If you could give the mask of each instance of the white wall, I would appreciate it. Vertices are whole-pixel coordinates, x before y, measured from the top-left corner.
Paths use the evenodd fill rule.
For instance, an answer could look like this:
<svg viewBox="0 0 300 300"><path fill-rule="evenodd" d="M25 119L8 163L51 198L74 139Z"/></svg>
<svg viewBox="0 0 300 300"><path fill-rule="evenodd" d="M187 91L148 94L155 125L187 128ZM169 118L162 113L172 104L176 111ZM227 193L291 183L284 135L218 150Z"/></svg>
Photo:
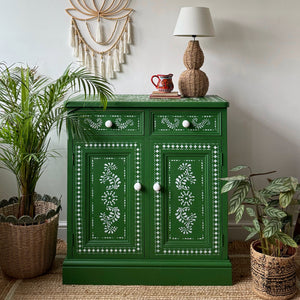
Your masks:
<svg viewBox="0 0 300 300"><path fill-rule="evenodd" d="M212 0L208 1L186 0L163 1L159 0L132 0L130 5L135 11L133 16L134 42L123 73L118 75L118 79L112 82L116 93L151 93L153 89L150 80L151 74L164 73L173 73L176 90L178 77L184 69L182 58L188 39L172 36L179 8L183 6L205 6L210 7L216 30L216 37L199 39L205 55L205 62L203 68L210 80L209 94L217 94L230 101L228 122L229 136L229 166L240 164L250 164L255 171L279 170L278 175L292 175L300 178L300 140L299 136L300 124L300 99L299 95L300 77L300 0L254 0L250 1L232 0ZM10 63L21 62L39 66L40 72L54 78L58 77L69 63L74 61L68 42L70 18L63 9L71 6L67 0L11 0L1 2L0 35L0 60ZM62 195L63 203L62 221L66 221L66 134L58 140L53 133L52 146L61 151L62 157L49 163L46 171L38 186L38 192ZM0 169L0 199L15 194L14 178ZM233 226L230 232L232 239L237 231Z"/></svg>

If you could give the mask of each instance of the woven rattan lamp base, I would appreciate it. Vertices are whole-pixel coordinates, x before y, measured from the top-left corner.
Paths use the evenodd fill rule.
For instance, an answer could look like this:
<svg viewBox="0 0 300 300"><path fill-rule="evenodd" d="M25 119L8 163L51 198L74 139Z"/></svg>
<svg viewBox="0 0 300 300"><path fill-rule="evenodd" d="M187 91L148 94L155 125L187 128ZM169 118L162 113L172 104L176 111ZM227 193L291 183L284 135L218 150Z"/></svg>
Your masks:
<svg viewBox="0 0 300 300"><path fill-rule="evenodd" d="M188 46L185 52L183 60L185 66L186 66L187 70L183 72L180 76L178 84L179 89L180 93L183 97L200 97L205 96L208 90L209 85L209 81L207 76L203 71L199 70L203 64L204 60L204 56L199 44L199 41L193 40L195 41L189 41Z"/></svg>
<svg viewBox="0 0 300 300"><path fill-rule="evenodd" d="M205 73L199 70L186 70L180 75L178 85L181 94L185 97L200 97L205 96L208 90L209 84L208 78L207 77Z"/></svg>

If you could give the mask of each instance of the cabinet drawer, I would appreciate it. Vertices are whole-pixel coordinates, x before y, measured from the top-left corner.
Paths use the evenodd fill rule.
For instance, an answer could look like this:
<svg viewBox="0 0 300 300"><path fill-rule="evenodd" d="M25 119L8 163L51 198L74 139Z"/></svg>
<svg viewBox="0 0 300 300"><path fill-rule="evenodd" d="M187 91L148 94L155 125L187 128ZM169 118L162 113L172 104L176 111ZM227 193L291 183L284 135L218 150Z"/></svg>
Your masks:
<svg viewBox="0 0 300 300"><path fill-rule="evenodd" d="M116 112L110 111L104 112L89 112L85 114L80 115L80 125L87 130L93 133L101 133L101 135L144 135L144 113L140 111L125 112L121 112L117 111Z"/></svg>
<svg viewBox="0 0 300 300"><path fill-rule="evenodd" d="M155 135L166 135L164 134L173 135L183 134L186 135L221 135L221 112L209 111L210 112L204 111L206 112L201 111L201 112L157 112L152 113L152 133Z"/></svg>

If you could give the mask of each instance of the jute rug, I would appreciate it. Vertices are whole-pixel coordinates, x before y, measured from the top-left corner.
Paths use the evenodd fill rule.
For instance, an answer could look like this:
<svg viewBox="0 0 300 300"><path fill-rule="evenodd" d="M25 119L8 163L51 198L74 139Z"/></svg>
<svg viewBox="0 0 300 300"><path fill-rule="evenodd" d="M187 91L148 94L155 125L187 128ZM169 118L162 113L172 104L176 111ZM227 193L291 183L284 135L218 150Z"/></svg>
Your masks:
<svg viewBox="0 0 300 300"><path fill-rule="evenodd" d="M245 299L250 300L259 298L255 297L251 291L250 285L251 281L249 269L250 265L249 252L249 244L244 242L234 242L229 245L230 258L233 268L233 286L110 286L78 285L62 285L62 265L66 252L66 244L59 239L57 249L57 255L52 269L46 274L37 278L22 280L18 280L7 277L0 272L0 299L10 300L15 299L103 299L107 300L112 299L151 299L156 300L177 299L203 299L207 300L220 299L227 299L231 300L240 299ZM293 298L300 299L300 292ZM298 255L298 263L300 259Z"/></svg>

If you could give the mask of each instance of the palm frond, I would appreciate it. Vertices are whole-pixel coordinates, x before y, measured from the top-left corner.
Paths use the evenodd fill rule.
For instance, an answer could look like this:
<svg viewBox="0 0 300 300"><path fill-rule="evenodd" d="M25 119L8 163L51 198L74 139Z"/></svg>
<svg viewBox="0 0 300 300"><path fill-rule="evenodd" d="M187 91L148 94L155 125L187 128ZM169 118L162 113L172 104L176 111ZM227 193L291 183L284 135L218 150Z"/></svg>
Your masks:
<svg viewBox="0 0 300 300"><path fill-rule="evenodd" d="M37 68L8 66L0 62L0 104L1 108L0 113L0 162L2 166L11 171L16 177L21 193L30 195L34 193L36 184L42 174L45 163L49 157L53 157L58 154L54 151L49 151L49 145L50 141L49 136L50 131L56 128L59 135L64 121L69 119L74 127L74 131L80 134L79 125L72 114L68 115L64 103L68 95L73 96L81 90L84 92L84 98L91 97L106 107L108 99L112 98L113 94L109 84L106 80L93 75L83 68L77 68L73 70L69 65L62 75L57 80L53 81L46 77L37 75ZM27 204L23 207L30 207Z"/></svg>

